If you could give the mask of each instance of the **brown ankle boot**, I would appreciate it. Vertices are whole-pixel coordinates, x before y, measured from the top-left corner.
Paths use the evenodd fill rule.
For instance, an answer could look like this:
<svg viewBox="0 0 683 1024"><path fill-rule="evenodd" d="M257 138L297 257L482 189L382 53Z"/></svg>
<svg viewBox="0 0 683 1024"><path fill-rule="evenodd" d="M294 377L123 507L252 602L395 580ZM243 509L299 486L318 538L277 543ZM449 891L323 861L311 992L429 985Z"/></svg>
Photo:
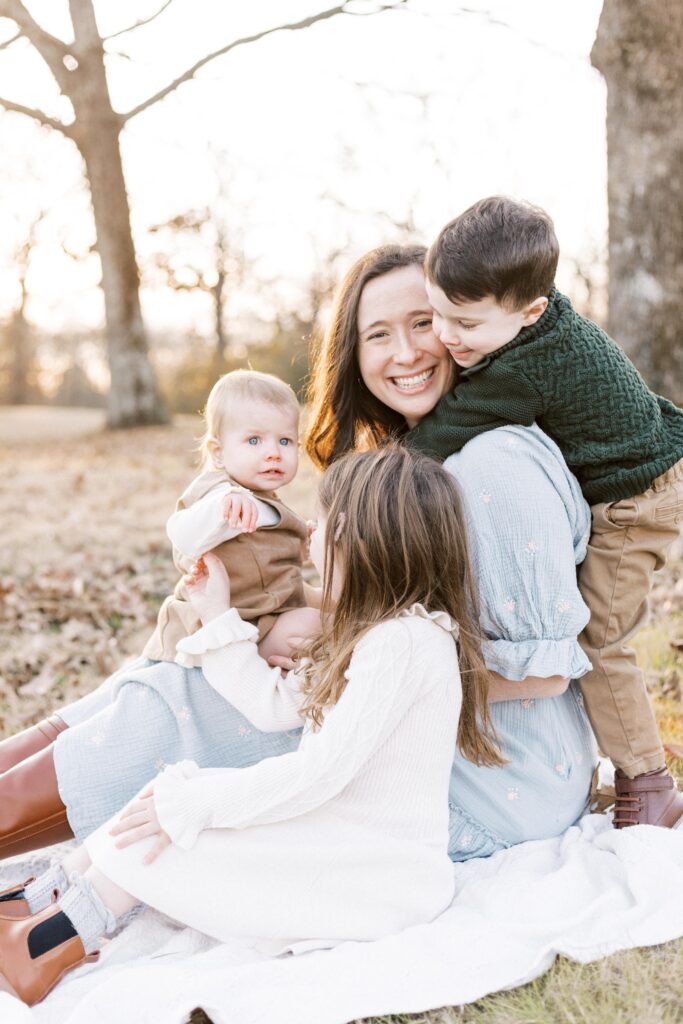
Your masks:
<svg viewBox="0 0 683 1024"><path fill-rule="evenodd" d="M65 807L59 795L53 757L53 748L51 746L36 753L0 776L0 858L12 856L73 838L73 833L68 823Z"/></svg>
<svg viewBox="0 0 683 1024"><path fill-rule="evenodd" d="M24 895L25 887L35 880L33 876L23 882L10 887L7 889L0 891L0 917L7 918L22 918L30 915L30 909Z"/></svg>
<svg viewBox="0 0 683 1024"><path fill-rule="evenodd" d="M0 773L4 773L25 759L54 742L58 735L68 727L61 717L56 714L23 731L0 742Z"/></svg>
<svg viewBox="0 0 683 1024"><path fill-rule="evenodd" d="M679 792L672 777L665 767L658 771L637 776L630 780L620 769L616 769L615 778L616 798L613 821L614 827L618 829L638 824L648 824L670 828L683 827L683 793Z"/></svg>
<svg viewBox="0 0 683 1024"><path fill-rule="evenodd" d="M86 956L82 942L56 902L41 911L22 919L0 918L0 990L7 991L30 1006L42 1000L66 973L85 962L90 962L97 959L97 954ZM60 929L64 939L50 948L54 940L55 928Z"/></svg>

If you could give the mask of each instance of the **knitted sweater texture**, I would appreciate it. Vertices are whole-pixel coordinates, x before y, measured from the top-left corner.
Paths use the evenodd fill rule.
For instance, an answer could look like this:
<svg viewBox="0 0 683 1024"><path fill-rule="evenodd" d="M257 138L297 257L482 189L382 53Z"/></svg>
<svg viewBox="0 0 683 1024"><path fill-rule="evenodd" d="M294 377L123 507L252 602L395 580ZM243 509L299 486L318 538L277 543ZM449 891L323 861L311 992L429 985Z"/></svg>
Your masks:
<svg viewBox="0 0 683 1024"><path fill-rule="evenodd" d="M569 299L553 288L546 311L536 323L524 329L510 342L470 369L462 370L453 390L443 397L433 411L406 435L409 446L443 459L457 451L477 435L503 425L536 423L557 442L590 504L628 499L647 490L655 479L683 457L683 411L664 398L653 393L619 346L598 326L575 312Z"/></svg>

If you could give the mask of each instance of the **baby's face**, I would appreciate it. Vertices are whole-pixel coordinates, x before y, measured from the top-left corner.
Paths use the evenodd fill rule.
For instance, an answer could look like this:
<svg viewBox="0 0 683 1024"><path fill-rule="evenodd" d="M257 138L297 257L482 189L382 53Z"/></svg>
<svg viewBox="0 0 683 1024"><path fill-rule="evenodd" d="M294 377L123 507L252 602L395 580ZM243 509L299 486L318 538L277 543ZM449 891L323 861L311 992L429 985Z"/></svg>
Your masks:
<svg viewBox="0 0 683 1024"><path fill-rule="evenodd" d="M470 368L514 339L522 328L537 321L547 306L547 298L540 297L519 311L509 311L492 296L476 301L457 303L450 300L439 286L427 280L426 285L428 297L433 310L433 331L447 349L455 362L463 368Z"/></svg>
<svg viewBox="0 0 683 1024"><path fill-rule="evenodd" d="M251 490L270 492L290 482L295 476L298 466L298 417L293 410L278 407L262 401L233 401L219 440L219 446L214 453L214 463L224 469L235 482Z"/></svg>

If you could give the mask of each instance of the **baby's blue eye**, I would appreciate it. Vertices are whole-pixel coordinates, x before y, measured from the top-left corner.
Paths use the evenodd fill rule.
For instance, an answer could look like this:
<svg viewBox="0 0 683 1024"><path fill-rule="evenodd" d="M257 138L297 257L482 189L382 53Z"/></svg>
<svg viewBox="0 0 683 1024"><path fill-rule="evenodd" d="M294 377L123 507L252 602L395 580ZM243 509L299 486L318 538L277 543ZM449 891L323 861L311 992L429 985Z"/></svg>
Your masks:
<svg viewBox="0 0 683 1024"><path fill-rule="evenodd" d="M283 446L287 446L291 443L289 438L280 438L279 443Z"/></svg>
<svg viewBox="0 0 683 1024"><path fill-rule="evenodd" d="M258 444L259 443L259 439L257 436L253 436L248 438L248 444L252 445L253 446Z"/></svg>

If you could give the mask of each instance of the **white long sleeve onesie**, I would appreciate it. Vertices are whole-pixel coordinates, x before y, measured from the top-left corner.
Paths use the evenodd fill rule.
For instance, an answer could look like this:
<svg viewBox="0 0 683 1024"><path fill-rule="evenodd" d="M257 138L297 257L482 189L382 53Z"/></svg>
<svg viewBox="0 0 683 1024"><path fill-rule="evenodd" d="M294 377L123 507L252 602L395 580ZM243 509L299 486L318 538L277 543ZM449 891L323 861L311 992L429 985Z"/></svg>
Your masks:
<svg viewBox="0 0 683 1024"><path fill-rule="evenodd" d="M358 642L347 671L347 685L338 703L327 711L321 730L306 729L298 750L243 769L202 769L187 761L166 769L154 782L155 805L162 825L174 842L152 866L141 866L145 843L116 851L106 825L86 841L95 865L127 891L174 918L220 939L237 935L281 941L372 939L431 919L448 905L452 895L452 867L448 857L448 788L461 700L461 687L451 620L443 613L428 613L420 605L372 629ZM251 628L232 610L182 642L188 653L202 653L202 666L208 681L261 729L280 729L301 725L295 675L284 678L258 657Z"/></svg>

